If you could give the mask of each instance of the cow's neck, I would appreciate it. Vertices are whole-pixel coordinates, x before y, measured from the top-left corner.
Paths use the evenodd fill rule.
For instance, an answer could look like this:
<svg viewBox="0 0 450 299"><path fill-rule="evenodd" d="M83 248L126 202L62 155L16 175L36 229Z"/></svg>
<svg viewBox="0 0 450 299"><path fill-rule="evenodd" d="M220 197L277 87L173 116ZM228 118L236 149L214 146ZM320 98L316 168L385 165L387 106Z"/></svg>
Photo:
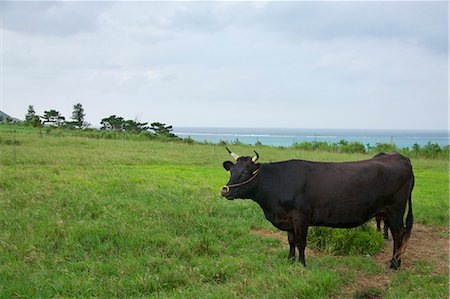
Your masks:
<svg viewBox="0 0 450 299"><path fill-rule="evenodd" d="M256 181L254 186L249 194L248 198L253 200L261 207L264 212L266 217L270 222L281 229L285 229L280 227L279 227L280 223L286 216L284 211L279 204L277 204L278 201L277 194L273 194L273 190L269 187L269 183L273 182L273 178L274 174L271 169L270 164L263 164L258 177Z"/></svg>
<svg viewBox="0 0 450 299"><path fill-rule="evenodd" d="M271 169L270 164L266 164L260 171L260 174L256 183L250 194L249 198L256 202L260 206L264 213L266 217L273 225L279 229L284 230L290 230L292 225L289 219L288 215L281 205L279 204L277 194L275 194L273 188L270 188L270 183L273 182L276 175Z"/></svg>
<svg viewBox="0 0 450 299"><path fill-rule="evenodd" d="M270 163L266 164L261 164L258 176L252 189L249 193L249 198L253 200L259 204L263 203L268 200L271 196L271 188L267 185L272 181L271 177L273 176L273 172L270 166Z"/></svg>

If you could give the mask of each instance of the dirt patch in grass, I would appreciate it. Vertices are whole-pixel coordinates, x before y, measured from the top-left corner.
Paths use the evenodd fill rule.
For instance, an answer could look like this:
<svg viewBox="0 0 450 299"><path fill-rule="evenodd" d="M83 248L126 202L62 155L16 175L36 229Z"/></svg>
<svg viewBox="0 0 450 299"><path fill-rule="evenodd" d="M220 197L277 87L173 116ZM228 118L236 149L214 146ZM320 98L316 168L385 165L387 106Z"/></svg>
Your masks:
<svg viewBox="0 0 450 299"><path fill-rule="evenodd" d="M435 263L435 274L448 274L449 272L448 266L449 258L449 232L446 228L430 226L418 224L414 224L410 239L409 239L406 250L402 258L402 262L401 269L412 269L417 260L426 260ZM375 262L388 268L392 254L393 242L390 234L381 253L373 256Z"/></svg>
<svg viewBox="0 0 450 299"><path fill-rule="evenodd" d="M416 264L420 260L425 260L431 262L435 267L433 274L438 275L449 275L449 270L448 266L449 260L449 230L444 227L438 227L419 224L414 224L411 236L408 242L406 250L402 258L402 265L399 271L410 270L414 269ZM382 251L372 257L375 262L382 267L385 273L373 275L365 275L359 272L355 281L344 290L344 294L351 296L351 295L369 288L375 288L387 291L391 280L398 272L389 269L389 263L392 256L393 245L392 236L389 234L389 240L385 242L385 245Z"/></svg>
<svg viewBox="0 0 450 299"><path fill-rule="evenodd" d="M418 261L423 260L431 262L435 267L433 274L438 275L449 275L449 229L444 227L429 226L415 223L414 225L411 236L408 242L406 250L402 258L402 263L400 271L414 269ZM385 291L389 288L390 281L397 272L389 269L389 263L392 256L393 240L389 233L389 240L386 241L382 251L372 257L375 263L381 266L383 273L368 275L356 270L356 279L344 289L342 295L345 297L351 297L357 292L362 292L368 289L377 289ZM263 229L253 229L250 233L261 236L273 238L281 240L286 247L289 246L286 233L282 232L276 232ZM319 250L312 250L307 247L305 251L306 256L312 256L321 257L326 255Z"/></svg>
<svg viewBox="0 0 450 299"><path fill-rule="evenodd" d="M287 237L287 233L284 233L280 231L270 231L265 229L259 228L254 229L250 230L250 234L251 233L255 235L259 235L260 236L273 238L281 240L284 244L285 245L289 245L288 242Z"/></svg>

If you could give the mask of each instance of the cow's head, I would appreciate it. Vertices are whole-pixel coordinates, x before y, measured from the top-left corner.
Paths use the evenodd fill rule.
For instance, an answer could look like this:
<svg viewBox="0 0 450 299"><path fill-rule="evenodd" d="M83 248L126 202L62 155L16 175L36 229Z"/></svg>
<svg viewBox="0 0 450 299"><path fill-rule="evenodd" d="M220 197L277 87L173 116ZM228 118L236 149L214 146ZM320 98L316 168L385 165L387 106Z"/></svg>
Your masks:
<svg viewBox="0 0 450 299"><path fill-rule="evenodd" d="M259 157L258 153L255 151L256 156L252 157L246 156L241 157L226 148L231 155L236 161L236 163L229 161L223 162L223 166L225 170L229 171L231 175L228 183L222 187L221 194L223 196L230 200L237 198L244 198L253 185L252 183L256 177L259 171L260 167L260 163L255 163Z"/></svg>

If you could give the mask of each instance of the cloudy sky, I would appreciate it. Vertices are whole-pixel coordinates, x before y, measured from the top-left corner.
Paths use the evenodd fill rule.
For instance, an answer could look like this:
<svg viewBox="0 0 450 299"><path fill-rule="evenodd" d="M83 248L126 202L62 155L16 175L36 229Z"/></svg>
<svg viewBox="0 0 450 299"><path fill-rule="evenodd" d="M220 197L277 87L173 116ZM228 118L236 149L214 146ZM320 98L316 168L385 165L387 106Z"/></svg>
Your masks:
<svg viewBox="0 0 450 299"><path fill-rule="evenodd" d="M0 15L2 22L2 101L0 109L15 117L23 118L29 104L33 104L38 113L54 108L70 118L73 104L80 102L85 107L87 121L97 127L101 118L114 114L143 121L159 121L177 126L395 129L446 129L448 125L448 2L20 2L0 2Z"/></svg>

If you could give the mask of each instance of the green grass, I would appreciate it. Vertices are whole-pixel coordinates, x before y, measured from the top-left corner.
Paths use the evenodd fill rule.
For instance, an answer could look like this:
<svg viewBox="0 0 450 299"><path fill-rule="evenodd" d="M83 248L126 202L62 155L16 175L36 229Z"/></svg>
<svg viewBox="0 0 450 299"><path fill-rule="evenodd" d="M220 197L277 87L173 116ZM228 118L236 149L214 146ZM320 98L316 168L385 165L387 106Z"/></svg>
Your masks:
<svg viewBox="0 0 450 299"><path fill-rule="evenodd" d="M221 164L230 157L222 146L149 141L105 140L66 136L39 135L39 130L17 130L16 162L13 161L13 147L11 130L0 127L0 162L0 297L80 297L87 296L110 297L164 296L185 297L302 297L321 298L339 295L356 277L355 270L368 275L385 272L370 257L356 253L337 257L330 254L321 258L307 256L308 268L287 262L287 250L280 240L254 235L249 230L259 228L275 231L256 204L248 200L227 201L219 196L220 187L229 179ZM415 221L440 226L448 224L448 162L441 160L413 160L416 182L413 200ZM399 298L404 291L409 297L434 296L448 297L448 289L442 287L442 281L448 281L448 275L430 278L418 267L417 271L399 271L386 295ZM369 158L364 155L301 151L290 148L258 146L262 162L277 161L294 158L325 161L345 161ZM252 154L253 146L234 146L233 151L242 154ZM434 293L425 293L415 285L434 287Z"/></svg>
<svg viewBox="0 0 450 299"><path fill-rule="evenodd" d="M307 243L310 248L317 248L325 252L341 255L344 254L365 254L372 255L381 251L384 246L384 240L382 234L376 231L371 223L368 223L356 228L350 229L336 229L325 227L313 227L308 230L308 239Z"/></svg>
<svg viewBox="0 0 450 299"><path fill-rule="evenodd" d="M425 260L420 260L413 270L404 271L395 276L391 282L391 287L387 293L385 298L448 298L449 276L434 273L434 265Z"/></svg>
<svg viewBox="0 0 450 299"><path fill-rule="evenodd" d="M384 296L384 291L377 288L369 288L362 291L356 291L353 297L355 299L376 298L383 298Z"/></svg>

